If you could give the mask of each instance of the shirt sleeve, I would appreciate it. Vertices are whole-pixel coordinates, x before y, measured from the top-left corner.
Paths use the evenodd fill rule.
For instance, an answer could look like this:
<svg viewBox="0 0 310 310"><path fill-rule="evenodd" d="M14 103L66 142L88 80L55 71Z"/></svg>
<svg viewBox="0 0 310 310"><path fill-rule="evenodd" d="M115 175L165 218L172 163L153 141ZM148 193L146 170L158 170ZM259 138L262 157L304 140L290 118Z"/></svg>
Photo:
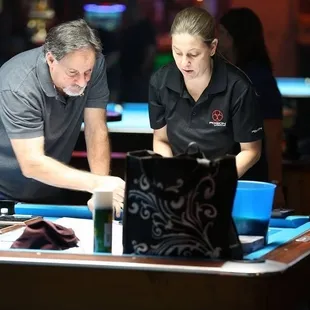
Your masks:
<svg viewBox="0 0 310 310"><path fill-rule="evenodd" d="M40 137L44 135L44 126L42 112L40 104L34 99L31 102L19 94L8 90L1 92L0 97L0 113L1 119L9 138L14 139L23 139Z"/></svg>
<svg viewBox="0 0 310 310"><path fill-rule="evenodd" d="M107 103L108 105L109 95L109 90L107 81L106 68L106 64L105 59L103 55L101 55L97 60L97 62L92 78L89 92L86 105L86 108L101 108L106 109Z"/></svg>
<svg viewBox="0 0 310 310"><path fill-rule="evenodd" d="M259 104L257 99L257 95L252 87L249 86L243 90L241 94L233 104L232 109L232 122L234 138L235 141L241 143L253 142L262 139L264 134L263 129L263 121Z"/></svg>
<svg viewBox="0 0 310 310"><path fill-rule="evenodd" d="M149 113L150 125L152 129L159 129L165 126L166 125L165 112L166 109L165 106L161 101L159 94L159 90L156 81L156 74L151 77L149 88Z"/></svg>

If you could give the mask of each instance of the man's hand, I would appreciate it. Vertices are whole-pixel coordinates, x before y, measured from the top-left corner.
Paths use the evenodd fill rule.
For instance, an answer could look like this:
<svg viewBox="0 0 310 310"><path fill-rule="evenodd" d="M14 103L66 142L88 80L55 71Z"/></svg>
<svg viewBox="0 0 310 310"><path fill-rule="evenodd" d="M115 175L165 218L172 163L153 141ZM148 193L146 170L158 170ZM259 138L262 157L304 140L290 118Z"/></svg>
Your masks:
<svg viewBox="0 0 310 310"><path fill-rule="evenodd" d="M121 209L123 209L123 205L125 189L125 182L121 178L112 176L101 176L103 177L99 177L99 181L97 186L94 190L106 187L111 188L112 191L113 189L113 207L116 213L116 216L119 217L120 215ZM87 203L89 208L92 213L94 209L94 201L93 196Z"/></svg>

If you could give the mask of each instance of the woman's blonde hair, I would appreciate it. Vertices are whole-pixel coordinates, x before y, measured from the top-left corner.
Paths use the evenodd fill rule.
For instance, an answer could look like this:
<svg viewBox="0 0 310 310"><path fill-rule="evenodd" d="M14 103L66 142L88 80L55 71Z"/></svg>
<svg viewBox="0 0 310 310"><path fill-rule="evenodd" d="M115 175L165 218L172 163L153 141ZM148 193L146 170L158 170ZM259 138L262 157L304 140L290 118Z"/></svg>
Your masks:
<svg viewBox="0 0 310 310"><path fill-rule="evenodd" d="M215 31L216 27L214 19L209 12L204 9L196 7L189 7L177 13L172 24L170 33L171 35L180 34L188 34L194 36L200 36L205 43L210 44L214 40L215 36Z"/></svg>

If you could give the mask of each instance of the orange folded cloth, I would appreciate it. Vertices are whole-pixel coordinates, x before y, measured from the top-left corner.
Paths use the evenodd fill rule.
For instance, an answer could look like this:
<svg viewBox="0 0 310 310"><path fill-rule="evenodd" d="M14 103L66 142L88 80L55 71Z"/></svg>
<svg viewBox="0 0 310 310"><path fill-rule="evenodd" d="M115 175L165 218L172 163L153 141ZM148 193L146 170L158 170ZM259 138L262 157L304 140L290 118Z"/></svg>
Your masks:
<svg viewBox="0 0 310 310"><path fill-rule="evenodd" d="M13 249L33 249L56 250L64 250L72 247L76 247L79 240L76 236L74 232L71 228L67 228L55 223L49 221L41 220L40 221L27 225L22 235L16 240L14 242L11 247Z"/></svg>

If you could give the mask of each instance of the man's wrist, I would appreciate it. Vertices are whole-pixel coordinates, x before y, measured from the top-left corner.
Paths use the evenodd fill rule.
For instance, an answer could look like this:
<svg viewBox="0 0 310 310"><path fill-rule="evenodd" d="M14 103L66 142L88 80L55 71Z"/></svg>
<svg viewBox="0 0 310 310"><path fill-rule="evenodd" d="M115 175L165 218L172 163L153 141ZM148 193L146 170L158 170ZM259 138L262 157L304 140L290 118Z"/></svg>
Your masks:
<svg viewBox="0 0 310 310"><path fill-rule="evenodd" d="M93 193L95 189L99 187L99 186L102 181L102 176L97 175L92 173L91 176L90 180L89 181L89 187L88 192Z"/></svg>
<svg viewBox="0 0 310 310"><path fill-rule="evenodd" d="M91 170L91 173L98 176L108 176L110 175L110 171L107 169L94 169L96 170Z"/></svg>

